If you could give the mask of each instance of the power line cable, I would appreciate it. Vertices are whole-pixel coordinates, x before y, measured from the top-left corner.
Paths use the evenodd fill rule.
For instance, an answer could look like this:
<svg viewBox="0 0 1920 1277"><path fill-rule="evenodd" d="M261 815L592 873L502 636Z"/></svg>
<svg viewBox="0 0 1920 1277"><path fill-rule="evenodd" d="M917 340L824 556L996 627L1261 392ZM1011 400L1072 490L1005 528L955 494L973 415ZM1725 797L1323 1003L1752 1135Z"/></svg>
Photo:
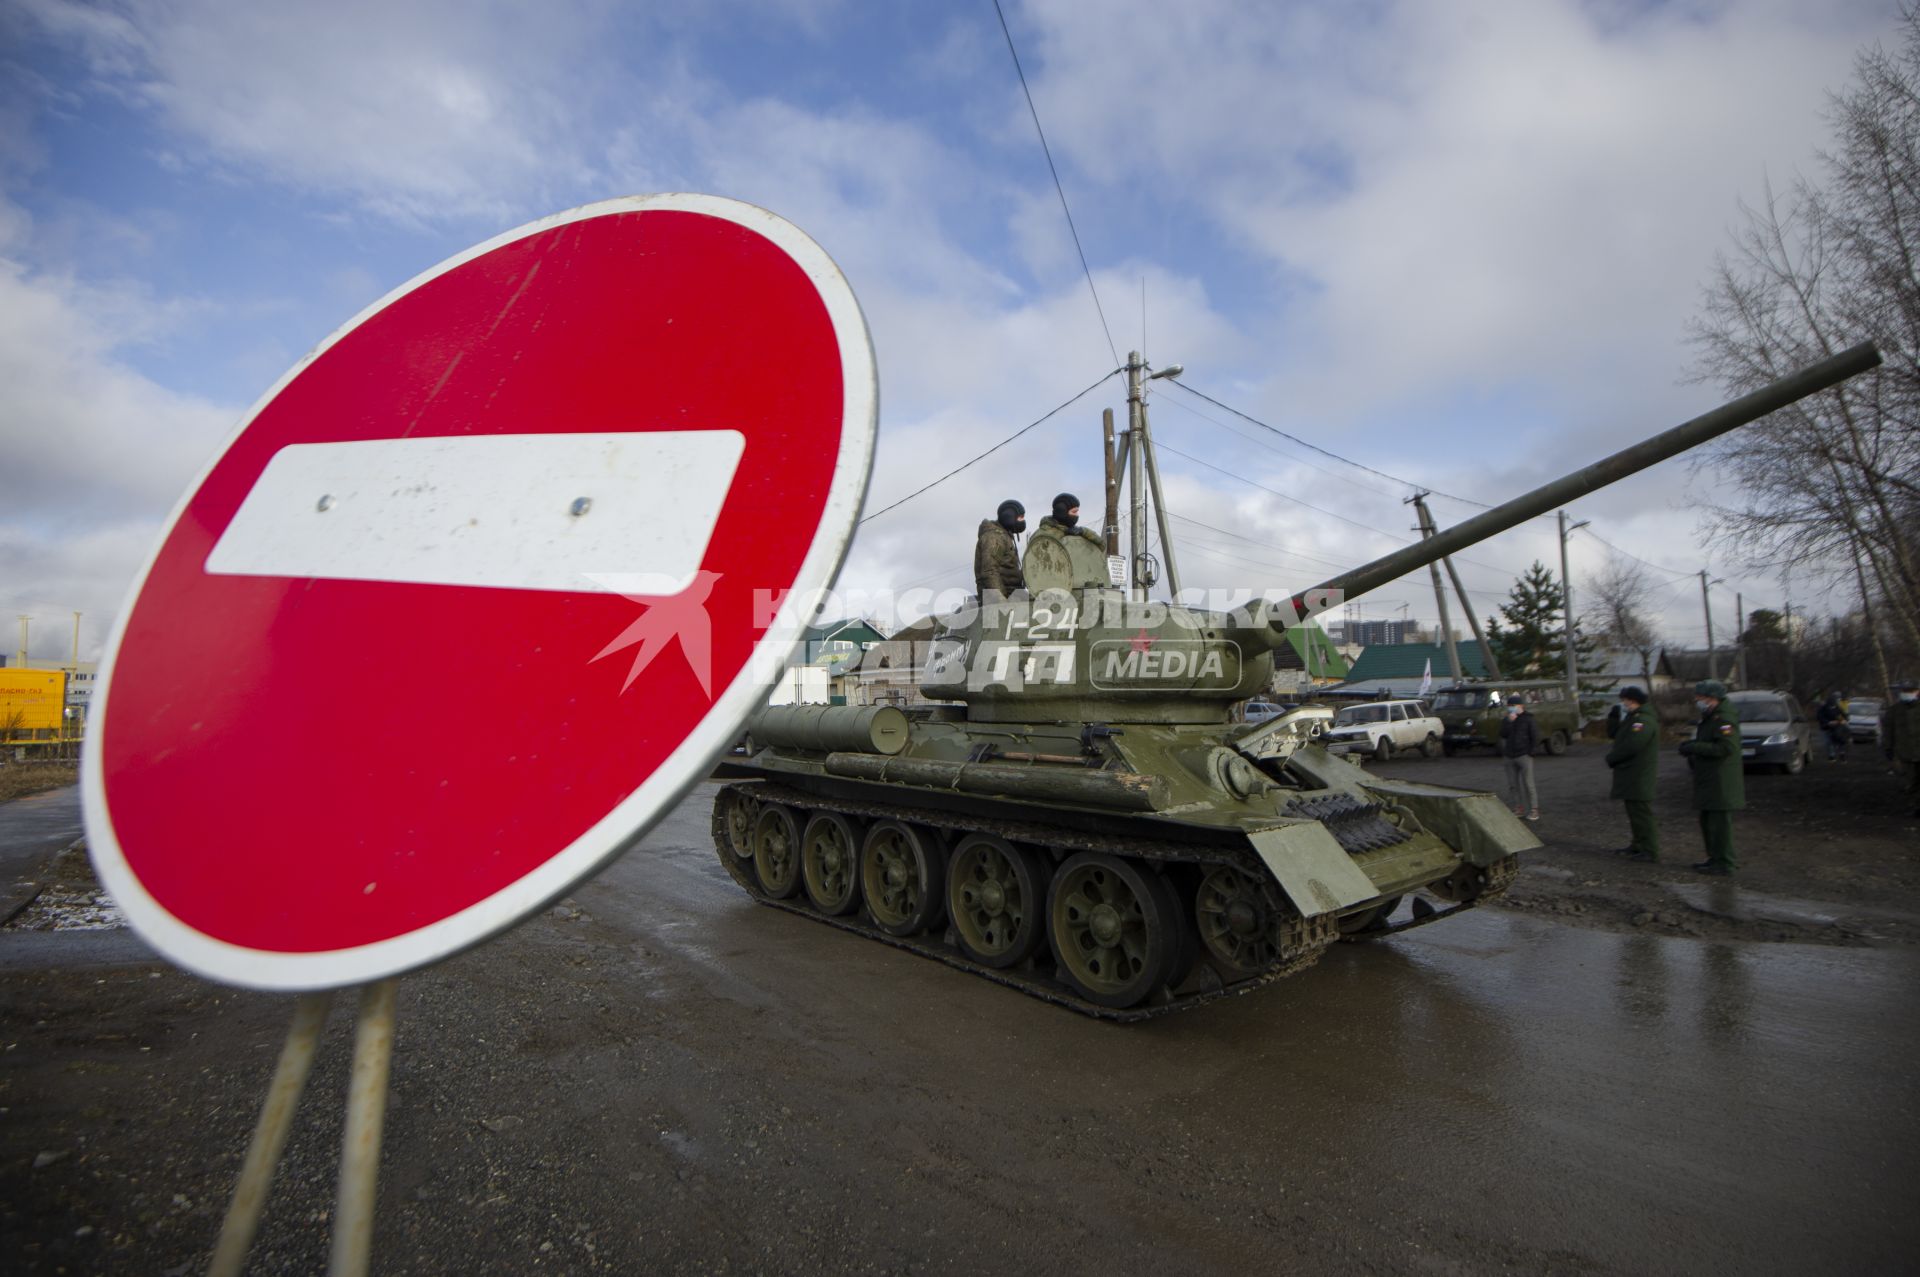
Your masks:
<svg viewBox="0 0 1920 1277"><path fill-rule="evenodd" d="M914 499L965 470L1031 431L1090 393L1119 372L1120 368L1114 368L1078 393L1026 426L928 484L870 515L863 517L856 526L862 525Z"/></svg>
<svg viewBox="0 0 1920 1277"><path fill-rule="evenodd" d="M1662 567L1627 551L1593 532L1590 526L1575 529L1584 532L1594 540L1612 551L1653 570L1679 577L1694 577L1698 571L1683 571Z"/></svg>
<svg viewBox="0 0 1920 1277"><path fill-rule="evenodd" d="M1028 84L1018 56L1010 30L999 0L994 0L994 6L1041 144L1058 194L1075 247L1083 268L1102 328L1114 362L1119 365L1117 350L1109 327L1077 232L1057 169L1046 140Z"/></svg>
<svg viewBox="0 0 1920 1277"><path fill-rule="evenodd" d="M1286 450L1267 443L1189 405L1173 400L1166 400L1169 405L1257 446L1364 492L1398 501L1400 493L1390 493L1376 486L1349 478L1325 467L1317 465Z"/></svg>
<svg viewBox="0 0 1920 1277"><path fill-rule="evenodd" d="M1439 497L1484 509L1491 508L1487 503L1447 493L1425 484L1416 483L1353 460L1280 429L1197 389L1182 380L1174 379L1172 385L1244 420L1302 447L1341 463L1388 480L1404 487L1411 487Z"/></svg>
<svg viewBox="0 0 1920 1277"><path fill-rule="evenodd" d="M1236 472L1188 454L1161 441L1155 440L1155 446L1191 462L1263 491L1368 532L1393 540L1392 536L1374 525L1361 522L1267 486Z"/></svg>

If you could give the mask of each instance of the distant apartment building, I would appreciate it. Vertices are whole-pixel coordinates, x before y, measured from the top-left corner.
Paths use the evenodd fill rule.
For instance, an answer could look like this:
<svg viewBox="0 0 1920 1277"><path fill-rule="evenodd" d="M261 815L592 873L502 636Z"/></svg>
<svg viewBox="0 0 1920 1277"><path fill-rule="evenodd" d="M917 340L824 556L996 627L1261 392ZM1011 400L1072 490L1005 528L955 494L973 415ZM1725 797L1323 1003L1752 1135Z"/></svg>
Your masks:
<svg viewBox="0 0 1920 1277"><path fill-rule="evenodd" d="M1336 642L1343 646L1351 645L1360 648L1379 645L1395 646L1419 641L1423 632L1415 622L1403 620L1348 620L1343 625L1336 623L1328 628Z"/></svg>

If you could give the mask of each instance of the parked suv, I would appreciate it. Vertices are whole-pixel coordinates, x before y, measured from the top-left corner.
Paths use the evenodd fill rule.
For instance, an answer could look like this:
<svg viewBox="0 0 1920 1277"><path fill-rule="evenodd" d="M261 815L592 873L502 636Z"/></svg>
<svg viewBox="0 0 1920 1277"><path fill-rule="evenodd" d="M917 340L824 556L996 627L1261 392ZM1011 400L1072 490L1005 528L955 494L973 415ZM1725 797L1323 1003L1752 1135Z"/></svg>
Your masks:
<svg viewBox="0 0 1920 1277"><path fill-rule="evenodd" d="M1728 700L1736 707L1740 721L1743 759L1747 766L1775 767L1784 772L1798 774L1811 762L1814 724L1796 699L1786 691L1744 690L1730 693Z"/></svg>
<svg viewBox="0 0 1920 1277"><path fill-rule="evenodd" d="M1535 722L1546 753L1553 755L1563 754L1580 725L1579 705L1569 697L1565 683L1552 680L1515 680L1457 684L1441 690L1433 701L1433 711L1443 723L1442 742L1448 756L1460 749L1481 746L1497 749L1500 742L1499 729L1506 705L1517 701L1526 705Z"/></svg>
<svg viewBox="0 0 1920 1277"><path fill-rule="evenodd" d="M1347 706L1338 710L1329 729L1322 737L1322 743L1333 753L1368 753L1377 761L1385 761L1398 751L1418 749L1428 757L1438 756L1442 749L1440 720L1430 715L1425 704L1416 700L1394 700Z"/></svg>

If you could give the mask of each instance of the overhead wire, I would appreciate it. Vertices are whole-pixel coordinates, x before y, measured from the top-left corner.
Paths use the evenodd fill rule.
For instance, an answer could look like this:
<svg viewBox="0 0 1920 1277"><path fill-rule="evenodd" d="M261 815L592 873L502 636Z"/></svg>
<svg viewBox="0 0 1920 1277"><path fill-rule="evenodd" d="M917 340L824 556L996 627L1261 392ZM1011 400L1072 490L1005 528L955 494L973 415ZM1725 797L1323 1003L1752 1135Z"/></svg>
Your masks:
<svg viewBox="0 0 1920 1277"><path fill-rule="evenodd" d="M1663 567L1631 553L1605 539L1592 530L1590 526L1577 529L1608 549L1648 568L1678 577L1691 577L1697 575L1697 570L1685 571Z"/></svg>
<svg viewBox="0 0 1920 1277"><path fill-rule="evenodd" d="M1304 448L1346 465L1388 480L1402 486L1417 489L1439 497L1484 509L1492 508L1488 503L1455 495L1399 477L1344 456L1272 425L1202 392L1184 380L1172 380L1174 386L1246 421Z"/></svg>
<svg viewBox="0 0 1920 1277"><path fill-rule="evenodd" d="M1059 175L1042 127L1000 0L992 0L1021 86L1029 108L1080 262L1082 266L1111 355L1116 365L1121 362L1077 231Z"/></svg>
<svg viewBox="0 0 1920 1277"><path fill-rule="evenodd" d="M1121 369L1115 368L1106 373L1081 391L1032 422L924 486L875 512L862 518L856 526L863 525L931 490L1018 439L1080 400L1118 373Z"/></svg>

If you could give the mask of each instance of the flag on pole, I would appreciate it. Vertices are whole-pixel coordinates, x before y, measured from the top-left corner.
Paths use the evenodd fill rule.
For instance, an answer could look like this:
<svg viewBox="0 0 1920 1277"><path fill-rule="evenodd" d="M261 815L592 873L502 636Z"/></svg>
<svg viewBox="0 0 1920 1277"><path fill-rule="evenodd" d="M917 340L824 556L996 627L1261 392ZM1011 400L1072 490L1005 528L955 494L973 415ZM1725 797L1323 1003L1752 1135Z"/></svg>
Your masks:
<svg viewBox="0 0 1920 1277"><path fill-rule="evenodd" d="M1429 657L1426 662L1421 683L1419 689L1419 695L1424 696L1430 693L1432 685L1432 661Z"/></svg>

